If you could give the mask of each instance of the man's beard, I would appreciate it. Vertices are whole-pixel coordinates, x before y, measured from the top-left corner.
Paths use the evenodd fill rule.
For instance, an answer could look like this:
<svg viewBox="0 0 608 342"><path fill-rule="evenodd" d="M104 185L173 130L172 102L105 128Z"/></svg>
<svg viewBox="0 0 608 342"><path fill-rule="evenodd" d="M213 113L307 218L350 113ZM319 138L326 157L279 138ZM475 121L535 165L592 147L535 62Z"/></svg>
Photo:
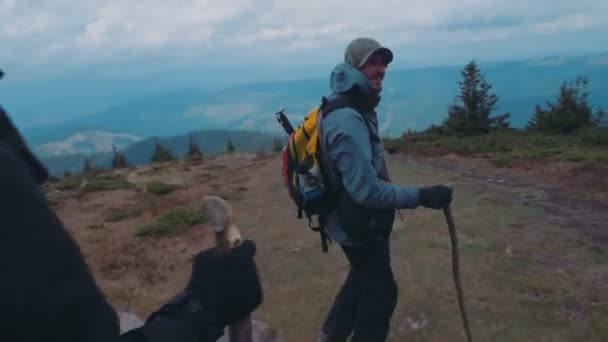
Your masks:
<svg viewBox="0 0 608 342"><path fill-rule="evenodd" d="M379 74L375 74L371 79L372 85L373 83L372 89L376 92L378 93L381 92L382 88L382 84L384 79L384 73L377 73Z"/></svg>

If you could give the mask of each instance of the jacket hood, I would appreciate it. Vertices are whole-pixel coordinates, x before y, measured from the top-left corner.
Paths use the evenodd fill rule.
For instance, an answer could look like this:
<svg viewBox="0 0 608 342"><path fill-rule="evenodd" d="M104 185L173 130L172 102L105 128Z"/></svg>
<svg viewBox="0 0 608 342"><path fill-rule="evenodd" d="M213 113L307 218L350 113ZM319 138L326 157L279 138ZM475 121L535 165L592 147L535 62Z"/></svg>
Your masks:
<svg viewBox="0 0 608 342"><path fill-rule="evenodd" d="M331 73L330 80L330 89L336 94L343 94L349 91L354 85L358 86L363 93L369 94L371 91L367 77L359 70L347 63L340 63L334 67Z"/></svg>

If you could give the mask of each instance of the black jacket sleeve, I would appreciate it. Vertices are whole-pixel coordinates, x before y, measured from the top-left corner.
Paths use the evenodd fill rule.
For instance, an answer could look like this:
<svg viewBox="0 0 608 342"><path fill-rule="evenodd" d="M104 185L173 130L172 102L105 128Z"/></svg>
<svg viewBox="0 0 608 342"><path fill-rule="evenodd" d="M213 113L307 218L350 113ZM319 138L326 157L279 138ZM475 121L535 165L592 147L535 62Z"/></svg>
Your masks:
<svg viewBox="0 0 608 342"><path fill-rule="evenodd" d="M44 194L38 186L32 173L14 149L0 142L0 267L2 274L0 286L0 319L3 327L0 331L0 341L105 341L116 341L119 336L119 322L116 314L95 283L74 240L70 237L55 213L47 204Z"/></svg>

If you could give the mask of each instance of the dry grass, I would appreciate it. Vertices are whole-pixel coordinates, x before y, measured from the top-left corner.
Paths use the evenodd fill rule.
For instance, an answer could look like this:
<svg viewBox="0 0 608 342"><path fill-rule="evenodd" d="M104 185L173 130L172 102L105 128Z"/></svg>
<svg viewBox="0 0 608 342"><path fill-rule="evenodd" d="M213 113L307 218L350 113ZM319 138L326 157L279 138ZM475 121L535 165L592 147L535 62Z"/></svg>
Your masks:
<svg viewBox="0 0 608 342"><path fill-rule="evenodd" d="M189 170L167 165L157 171L137 170L136 182L142 185L154 180L174 180L189 185L162 197L127 189L94 193L83 200L63 199L58 211L79 243L103 291L117 308L131 310L144 317L183 287L190 273L192 255L213 244L210 228L203 223L175 234L151 237L135 237L138 228L158 222L164 213L179 208L198 208L203 194L226 194L234 208L237 223L245 237L254 239L259 249L256 258L264 284L265 302L253 316L277 328L286 341L310 341L321 323L348 270L346 261L337 245L330 245L329 254L321 253L319 236L307 229L305 220L296 220L296 209L289 200L281 182L279 156L260 157L228 156L189 166ZM607 212L580 202L556 200L552 193L525 183L490 181L484 176L469 175L466 168L453 164L447 169L394 157L389 163L394 181L403 184L452 184L456 190L453 212L459 234L462 279L475 341L600 341L608 339L608 260L602 228L608 220ZM396 221L392 242L393 267L400 287L399 301L393 320L389 341L445 341L464 340L451 271L450 242L446 224L440 211L418 209L403 211L405 222ZM88 225L100 223L111 208L144 207L140 215L106 223L99 229L85 229Z"/></svg>
<svg viewBox="0 0 608 342"><path fill-rule="evenodd" d="M85 193L92 192L107 191L121 189L132 189L134 185L129 182L119 173L105 172L97 172L97 173L85 175L72 175L51 184L47 188L62 191L69 191L78 190Z"/></svg>
<svg viewBox="0 0 608 342"><path fill-rule="evenodd" d="M404 184L450 184L456 187L456 200L453 208L460 241L461 269L466 300L475 340L482 341L568 341L580 338L589 341L599 341L608 337L607 320L603 312L608 308L607 281L604 247L596 246L576 229L577 223L564 221L563 213L547 214L545 208L523 204L526 199L535 198L540 201L552 202L551 198L533 188L499 183L490 183L432 167L406 164L406 159L391 162L392 175L396 182ZM333 244L328 255L321 252L318 236L307 230L305 222L295 220L295 208L288 202L280 180L252 182L249 190L250 194L264 194L264 203L250 195L238 208L239 218L259 245L258 257L266 291L266 300L257 317L277 326L288 341L310 341L323 320L347 272L347 263L339 248ZM403 211L405 223L397 221L392 239L392 254L393 266L400 288L399 302L392 323L389 341L441 341L464 340L452 274L450 241L445 220L440 211L419 209ZM596 217L580 218L600 223L605 214L595 211ZM270 176L275 165L271 164L259 171Z"/></svg>

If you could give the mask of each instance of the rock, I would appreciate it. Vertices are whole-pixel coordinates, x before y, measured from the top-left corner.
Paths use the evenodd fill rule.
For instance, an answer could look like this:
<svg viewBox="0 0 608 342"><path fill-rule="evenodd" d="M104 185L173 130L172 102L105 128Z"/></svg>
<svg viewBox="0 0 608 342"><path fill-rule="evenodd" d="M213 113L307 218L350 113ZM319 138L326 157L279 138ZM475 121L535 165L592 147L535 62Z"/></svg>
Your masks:
<svg viewBox="0 0 608 342"><path fill-rule="evenodd" d="M120 328L121 334L127 331L134 329L143 325L144 321L136 315L132 313L128 312L120 311L118 312L120 323Z"/></svg>
<svg viewBox="0 0 608 342"><path fill-rule="evenodd" d="M409 317L411 316L406 317L405 321L408 323L409 327L413 330L417 330L425 328L428 324L428 320L425 317L422 313L417 316L419 317Z"/></svg>
<svg viewBox="0 0 608 342"><path fill-rule="evenodd" d="M277 331L264 322L258 321L254 319L252 322L252 338L251 342L286 342L278 335ZM225 334L216 342L228 342L230 341L228 333L228 329L226 329Z"/></svg>

